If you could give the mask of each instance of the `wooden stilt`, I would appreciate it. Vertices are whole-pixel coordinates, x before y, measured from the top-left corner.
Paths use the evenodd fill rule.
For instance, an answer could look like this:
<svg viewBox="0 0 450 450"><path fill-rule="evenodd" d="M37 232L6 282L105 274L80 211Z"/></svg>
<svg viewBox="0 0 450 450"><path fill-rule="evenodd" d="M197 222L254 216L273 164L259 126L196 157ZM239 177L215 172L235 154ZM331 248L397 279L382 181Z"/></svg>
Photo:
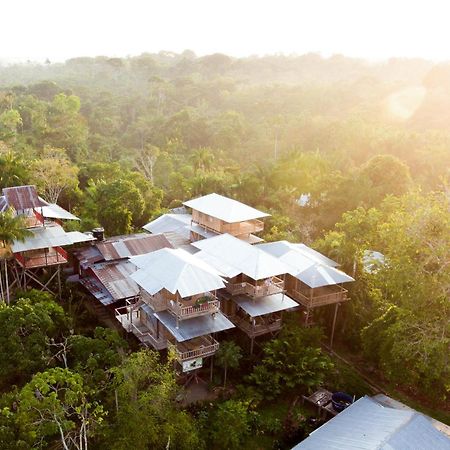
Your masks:
<svg viewBox="0 0 450 450"><path fill-rule="evenodd" d="M253 354L254 342L254 337L251 337L251 341L250 352L251 356Z"/></svg>
<svg viewBox="0 0 450 450"><path fill-rule="evenodd" d="M210 382L214 381L213 380L213 370L214 362L213 364L214 356L214 355L211 356L210 373Z"/></svg>
<svg viewBox="0 0 450 450"><path fill-rule="evenodd" d="M61 277L61 266L59 266L57 267L58 289L58 297L61 302L62 299L62 294Z"/></svg>
<svg viewBox="0 0 450 450"><path fill-rule="evenodd" d="M340 305L340 303L337 303L335 306L334 316L332 326L331 336L330 341L330 348L332 348L333 344L335 328L337 315L337 312Z"/></svg>

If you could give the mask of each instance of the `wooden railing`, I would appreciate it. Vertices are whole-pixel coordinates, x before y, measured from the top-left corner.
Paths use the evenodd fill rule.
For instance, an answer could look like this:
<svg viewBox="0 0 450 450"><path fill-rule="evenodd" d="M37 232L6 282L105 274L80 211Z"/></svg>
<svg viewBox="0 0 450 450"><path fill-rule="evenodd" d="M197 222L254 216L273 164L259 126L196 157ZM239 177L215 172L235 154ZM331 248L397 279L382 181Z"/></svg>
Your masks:
<svg viewBox="0 0 450 450"><path fill-rule="evenodd" d="M220 305L219 301L215 299L197 305L185 306L181 304L174 301L168 303L168 309L181 319L217 312L220 310Z"/></svg>
<svg viewBox="0 0 450 450"><path fill-rule="evenodd" d="M203 336L195 339L197 347L190 350L184 350L180 348L181 346L180 344L174 345L172 344L176 353L177 357L180 362L201 357L206 357L214 354L219 349L219 344L216 340L209 336ZM188 346L190 341L188 341L184 343L183 342L183 346Z"/></svg>
<svg viewBox="0 0 450 450"><path fill-rule="evenodd" d="M247 282L237 283L228 283L226 287L227 291L234 295L245 294L256 298L283 292L284 288L284 281L277 277L273 277L272 280L267 279L262 285L255 285Z"/></svg>
<svg viewBox="0 0 450 450"><path fill-rule="evenodd" d="M257 323L253 324L248 319L237 317L236 316L232 318L233 323L242 330L250 337L253 337L277 331L281 329L282 325L282 319L280 318L274 320L270 322Z"/></svg>
<svg viewBox="0 0 450 450"><path fill-rule="evenodd" d="M294 298L298 301L304 306L309 308L327 305L337 303L343 302L349 300L347 296L347 289L342 289L341 291L333 292L328 294L318 295L307 296L306 294L294 289L293 294Z"/></svg>

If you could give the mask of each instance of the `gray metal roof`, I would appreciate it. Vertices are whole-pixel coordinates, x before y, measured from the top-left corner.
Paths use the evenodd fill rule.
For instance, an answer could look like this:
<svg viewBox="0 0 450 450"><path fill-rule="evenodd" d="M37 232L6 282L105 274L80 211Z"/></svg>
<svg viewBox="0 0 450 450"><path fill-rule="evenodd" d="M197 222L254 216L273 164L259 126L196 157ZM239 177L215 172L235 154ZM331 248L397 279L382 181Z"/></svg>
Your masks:
<svg viewBox="0 0 450 450"><path fill-rule="evenodd" d="M309 449L314 450L349 450L353 449L364 450L450 450L450 439L433 427L429 418L413 410L401 410L383 406L369 397L363 397L316 430L306 439L293 448L297 450Z"/></svg>
<svg viewBox="0 0 450 450"><path fill-rule="evenodd" d="M230 329L236 326L220 312L218 312L213 315L202 316L184 320L179 322L177 330L177 323L175 317L167 311L162 311L154 314L154 316L158 318L164 326L175 338L179 342L186 341L197 337Z"/></svg>
<svg viewBox="0 0 450 450"><path fill-rule="evenodd" d="M207 230L197 224L191 222L193 217L189 214L168 214L165 214L150 222L143 227L145 230L153 234L162 233L175 233L184 239L189 241L191 238L191 231L205 238L215 237L217 233Z"/></svg>
<svg viewBox="0 0 450 450"><path fill-rule="evenodd" d="M74 220L79 221L79 218L68 211L56 204L47 204L46 206L42 206L42 214L45 218L65 220ZM41 209L38 210L41 212Z"/></svg>
<svg viewBox="0 0 450 450"><path fill-rule="evenodd" d="M290 273L290 267L277 258L259 248L228 234L222 234L212 238L198 241L191 244L202 251L195 255L211 265L225 276L230 278L242 273L250 277L254 280L259 280L274 276Z"/></svg>
<svg viewBox="0 0 450 450"><path fill-rule="evenodd" d="M255 299L252 299L246 296L235 296L232 300L242 308L246 313L252 317L256 317L271 313L290 309L299 306L298 303L286 295L279 293Z"/></svg>
<svg viewBox="0 0 450 450"><path fill-rule="evenodd" d="M286 241L278 241L274 242L264 243L257 246L275 256L280 258L287 254L291 252L295 252L302 255L307 257L314 262L323 264L327 265L331 267L338 267L339 264L321 253L309 247L302 243L293 243Z"/></svg>
<svg viewBox="0 0 450 450"><path fill-rule="evenodd" d="M224 281L216 270L199 259L182 249L174 249L165 248L143 255L133 257L129 260L140 269L131 276L136 283L152 295L164 289L174 294L178 292L182 298L219 289L225 287Z"/></svg>
<svg viewBox="0 0 450 450"><path fill-rule="evenodd" d="M213 193L182 203L186 206L200 212L219 219L228 223L235 223L270 216L270 214L265 213L238 201L215 193Z"/></svg>
<svg viewBox="0 0 450 450"><path fill-rule="evenodd" d="M276 257L288 266L290 274L312 288L334 285L346 282L354 281L354 279L340 270L336 269L336 263L325 256L302 244L293 244L286 241L281 241L270 243L257 245L256 247ZM332 265L327 263L331 261Z"/></svg>
<svg viewBox="0 0 450 450"><path fill-rule="evenodd" d="M52 225L54 226L38 227L29 230L32 234L32 236L28 237L22 242L18 241L14 241L12 248L13 253L23 252L24 251L35 250L54 247L57 246L62 246L71 245L72 242L65 232L63 228L58 225Z"/></svg>
<svg viewBox="0 0 450 450"><path fill-rule="evenodd" d="M62 227L56 224L50 224L52 225L27 229L33 234L22 241L14 241L12 248L13 253L35 250L60 246L66 246L82 242L86 242L94 240L91 236L78 232L70 232L66 233Z"/></svg>

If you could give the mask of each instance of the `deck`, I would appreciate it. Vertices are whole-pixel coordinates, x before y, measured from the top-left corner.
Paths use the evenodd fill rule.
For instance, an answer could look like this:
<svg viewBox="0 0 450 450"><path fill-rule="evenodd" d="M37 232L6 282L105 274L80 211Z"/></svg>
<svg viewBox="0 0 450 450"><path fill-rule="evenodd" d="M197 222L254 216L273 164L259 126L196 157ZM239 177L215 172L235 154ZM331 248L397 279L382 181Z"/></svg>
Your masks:
<svg viewBox="0 0 450 450"><path fill-rule="evenodd" d="M27 252L15 253L14 257L21 267L29 269L64 264L68 263L68 256L66 252L60 247L55 247L50 249L43 249L39 251L35 250L31 252Z"/></svg>
<svg viewBox="0 0 450 450"><path fill-rule="evenodd" d="M230 318L234 324L243 331L251 338L279 331L282 327L282 319L278 318L270 322L269 319L257 318L254 325L248 318L243 318L236 316Z"/></svg>
<svg viewBox="0 0 450 450"><path fill-rule="evenodd" d="M308 308L312 308L326 305L339 303L344 302L350 300L347 296L348 291L340 287L338 291L330 289L318 288L313 290L312 295L295 289L288 293L296 300L302 305Z"/></svg>
<svg viewBox="0 0 450 450"><path fill-rule="evenodd" d="M116 308L115 313L116 318L127 332L133 333L136 337L143 345L152 347L157 350L162 350L168 348L168 341L163 335L158 338L154 335L152 330L144 323L141 322L139 310L134 310L129 306L123 306L125 307Z"/></svg>
<svg viewBox="0 0 450 450"><path fill-rule="evenodd" d="M210 314L215 313L220 311L220 302L216 299L214 300L206 301L205 303L190 305L185 306L179 303L175 302L169 302L167 309L172 312L181 320L189 318L201 316Z"/></svg>
<svg viewBox="0 0 450 450"><path fill-rule="evenodd" d="M177 358L180 363L184 361L201 357L207 357L212 355L217 352L219 347L219 343L214 339L210 336L206 335L207 336L201 336L187 341L176 343L178 344L174 345Z"/></svg>
<svg viewBox="0 0 450 450"><path fill-rule="evenodd" d="M257 298L279 293L282 293L284 290L284 281L277 277L272 277L272 279L268 279L264 281L261 285L256 285L248 282L234 283L227 283L226 290L232 295L240 295L244 294L254 298Z"/></svg>

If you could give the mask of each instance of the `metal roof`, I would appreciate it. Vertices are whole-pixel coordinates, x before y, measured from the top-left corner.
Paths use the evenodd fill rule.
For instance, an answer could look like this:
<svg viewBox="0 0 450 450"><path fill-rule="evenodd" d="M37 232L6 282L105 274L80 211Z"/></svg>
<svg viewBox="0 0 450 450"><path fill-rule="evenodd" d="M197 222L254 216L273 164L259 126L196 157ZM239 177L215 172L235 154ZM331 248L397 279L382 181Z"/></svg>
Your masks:
<svg viewBox="0 0 450 450"><path fill-rule="evenodd" d="M178 292L182 298L223 288L225 286L224 282L217 271L196 257L181 249L174 249L164 248L148 254L133 257L129 260L140 269L131 276L142 288L152 295L164 289L174 294Z"/></svg>
<svg viewBox="0 0 450 450"><path fill-rule="evenodd" d="M298 279L312 288L334 285L342 283L355 281L353 278L338 269L321 264L314 264L306 269L294 275Z"/></svg>
<svg viewBox="0 0 450 450"><path fill-rule="evenodd" d="M194 242L192 245L202 251L195 255L205 261L227 277L231 278L241 273L250 277L254 280L259 280L274 276L285 274L290 272L290 267L280 260L259 248L228 234L222 234L212 238Z"/></svg>
<svg viewBox="0 0 450 450"><path fill-rule="evenodd" d="M42 214L45 218L65 220L75 220L79 221L79 218L63 208L56 204L47 204L46 206L42 206Z"/></svg>
<svg viewBox="0 0 450 450"><path fill-rule="evenodd" d="M280 257L290 252L295 251L306 256L315 262L327 265L333 267L338 267L339 264L321 253L309 247L302 243L293 243L286 241L277 241L261 244L259 247L277 257Z"/></svg>
<svg viewBox="0 0 450 450"><path fill-rule="evenodd" d="M339 284L341 283L354 281L353 278L341 271L327 264L326 261L332 261L323 255L310 249L305 251L306 246L298 247L299 244L292 244L286 241L277 242L257 245L256 247L276 257L283 262L289 267L288 273L312 288Z"/></svg>
<svg viewBox="0 0 450 450"><path fill-rule="evenodd" d="M28 230L33 234L28 237L22 242L18 241L14 241L12 248L13 253L54 247L57 246L62 246L71 245L72 241L61 226L57 225L51 225L53 226L39 227Z"/></svg>
<svg viewBox="0 0 450 450"><path fill-rule="evenodd" d="M368 397L363 397L354 403L322 426L311 433L309 437L293 448L297 450L310 449L349 450L353 449L364 450L446 450L450 449L450 439L434 428L429 418L413 410L401 410L383 406Z"/></svg>
<svg viewBox="0 0 450 450"><path fill-rule="evenodd" d="M113 303L115 301L110 294L99 280L93 276L88 277L84 277L79 279L79 283L87 289L90 293L92 295L104 305L106 306Z"/></svg>
<svg viewBox="0 0 450 450"><path fill-rule="evenodd" d="M94 240L92 237L83 233L75 231L66 233L62 227L53 223L50 225L32 228L27 230L33 234L26 238L23 242L19 241L14 241L12 248L13 253L35 250L60 246L66 246L82 242L86 242Z"/></svg>
<svg viewBox="0 0 450 450"><path fill-rule="evenodd" d="M9 206L13 207L16 211L20 211L28 209L37 208L43 206L44 204L38 197L37 192L35 186L31 185L26 185L24 186L19 186L13 187L3 188L3 193Z"/></svg>
<svg viewBox="0 0 450 450"><path fill-rule="evenodd" d="M125 260L126 261L109 262L94 264L90 268L94 274L108 292L113 300L115 301L132 297L137 296L139 292L139 287L129 276L136 271L136 266Z"/></svg>
<svg viewBox="0 0 450 450"><path fill-rule="evenodd" d="M91 235L86 234L78 231L74 231L70 232L66 232L66 236L70 239L72 244L95 241L96 239Z"/></svg>
<svg viewBox="0 0 450 450"><path fill-rule="evenodd" d="M286 295L281 293L278 293L256 299L252 299L246 296L241 296L233 297L233 301L241 307L246 313L252 317L256 317L275 312L277 312L293 308L299 306L297 302L296 302Z"/></svg>
<svg viewBox="0 0 450 450"><path fill-rule="evenodd" d="M5 196L3 195L1 196L0 197L0 212L4 212L6 211L8 207L8 203Z"/></svg>
<svg viewBox="0 0 450 450"><path fill-rule="evenodd" d="M200 212L219 219L228 223L233 223L260 218L266 217L270 215L233 199L214 193L182 203L186 206Z"/></svg>
<svg viewBox="0 0 450 450"><path fill-rule="evenodd" d="M154 234L159 233L175 233L184 239L190 241L191 237L191 231L205 238L215 237L218 234L205 229L199 225L192 222L192 218L191 214L163 214L163 215L145 225L143 228L148 231Z"/></svg>
<svg viewBox="0 0 450 450"><path fill-rule="evenodd" d="M230 329L236 326L220 312L210 315L195 317L185 320L179 321L177 329L177 321L175 317L167 311L163 311L153 314L175 338L177 342L181 342L196 338L197 337Z"/></svg>
<svg viewBox="0 0 450 450"><path fill-rule="evenodd" d="M143 254L155 251L164 248L172 248L172 246L165 236L161 234L150 234L142 233L113 240L113 238L103 242L99 242L96 246L103 256L106 261L115 260Z"/></svg>

